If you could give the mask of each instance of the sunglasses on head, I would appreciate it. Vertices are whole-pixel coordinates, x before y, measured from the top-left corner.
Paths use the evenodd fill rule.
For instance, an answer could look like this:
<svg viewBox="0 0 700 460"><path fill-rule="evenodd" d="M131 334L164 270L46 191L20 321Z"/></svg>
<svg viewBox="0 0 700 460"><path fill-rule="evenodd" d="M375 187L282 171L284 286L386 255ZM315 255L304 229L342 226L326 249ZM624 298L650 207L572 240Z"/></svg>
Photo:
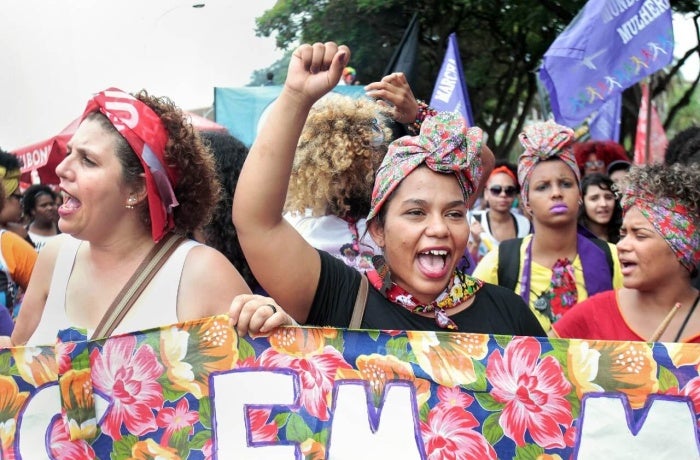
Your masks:
<svg viewBox="0 0 700 460"><path fill-rule="evenodd" d="M511 186L503 187L499 185L497 185L490 187L489 190L494 196L499 196L503 191L507 197L514 197L517 192L517 191L516 187Z"/></svg>

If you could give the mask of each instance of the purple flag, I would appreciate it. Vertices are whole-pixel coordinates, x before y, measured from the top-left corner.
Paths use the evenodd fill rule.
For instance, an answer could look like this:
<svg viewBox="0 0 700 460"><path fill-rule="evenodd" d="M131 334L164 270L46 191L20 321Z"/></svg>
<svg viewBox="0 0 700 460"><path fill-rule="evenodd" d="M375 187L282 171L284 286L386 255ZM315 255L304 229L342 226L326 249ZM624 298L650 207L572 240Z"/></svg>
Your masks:
<svg viewBox="0 0 700 460"><path fill-rule="evenodd" d="M609 98L603 103L595 114L591 118L589 122L589 129L590 137L595 140L611 140L619 143L622 97L622 93L617 93Z"/></svg>
<svg viewBox="0 0 700 460"><path fill-rule="evenodd" d="M436 82L430 102L430 106L439 111L444 111L459 112L466 121L468 126L474 126L473 117L465 80L463 74L462 64L459 54L456 33L451 33L448 38L448 45L445 57L439 73Z"/></svg>
<svg viewBox="0 0 700 460"><path fill-rule="evenodd" d="M553 43L545 54L539 76L549 94L553 115L558 123L575 127L607 100L672 62L674 42L671 10L669 0L589 0L581 11Z"/></svg>

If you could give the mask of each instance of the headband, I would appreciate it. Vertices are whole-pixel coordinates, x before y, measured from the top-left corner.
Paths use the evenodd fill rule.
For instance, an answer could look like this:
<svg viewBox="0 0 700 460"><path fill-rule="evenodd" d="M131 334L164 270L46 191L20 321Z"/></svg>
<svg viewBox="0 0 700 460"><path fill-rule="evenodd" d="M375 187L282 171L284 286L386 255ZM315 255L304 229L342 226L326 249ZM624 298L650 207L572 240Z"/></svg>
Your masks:
<svg viewBox="0 0 700 460"><path fill-rule="evenodd" d="M643 216L649 221L656 231L666 242L684 267L691 273L697 267L700 260L700 230L697 224L697 216L693 215L688 208L676 200L669 197L660 197L649 192L635 184L628 184L621 202L625 214L633 206L639 209Z"/></svg>
<svg viewBox="0 0 700 460"><path fill-rule="evenodd" d="M419 136L405 136L391 143L381 165L377 171L372 195L371 210L366 220L370 220L377 215L388 198L404 178L417 168L424 164L435 173L455 174L466 202L477 189L482 172L482 160L480 154L482 145L483 131L478 127L467 128L464 119L458 114L450 112L442 112L423 121Z"/></svg>
<svg viewBox="0 0 700 460"><path fill-rule="evenodd" d="M519 138L521 144L525 150L519 157L518 166L518 180L521 187L521 194L522 202L526 205L529 189L529 179L535 166L542 161L554 158L560 159L573 170L580 187L580 173L573 150L574 131L570 128L557 124L551 121L534 123L524 129Z"/></svg>
<svg viewBox="0 0 700 460"><path fill-rule="evenodd" d="M5 193L5 197L9 197L19 187L19 181L21 174L20 169L12 169L8 171L4 166L0 166L0 180L2 180L2 185Z"/></svg>
<svg viewBox="0 0 700 460"><path fill-rule="evenodd" d="M512 178L517 184L518 180L514 173L506 166L502 165L494 169L489 176L489 180L495 175L499 173L503 173L507 175L511 178Z"/></svg>
<svg viewBox="0 0 700 460"><path fill-rule="evenodd" d="M169 136L159 116L147 105L129 94L115 88L110 88L97 94L88 102L81 121L93 112L101 112L128 143L136 154L144 169L153 241L157 242L167 233L174 228L173 208L179 204L173 190L178 180L178 172L173 168L168 166L165 160L165 149Z"/></svg>

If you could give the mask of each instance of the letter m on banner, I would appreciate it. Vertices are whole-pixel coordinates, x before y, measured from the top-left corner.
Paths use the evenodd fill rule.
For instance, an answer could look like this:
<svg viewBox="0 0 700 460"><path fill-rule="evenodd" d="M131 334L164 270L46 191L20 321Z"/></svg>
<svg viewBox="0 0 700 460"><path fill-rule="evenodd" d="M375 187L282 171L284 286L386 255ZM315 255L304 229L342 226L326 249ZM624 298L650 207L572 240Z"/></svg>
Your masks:
<svg viewBox="0 0 700 460"><path fill-rule="evenodd" d="M469 98L465 81L461 62L456 34L449 34L447 51L441 68L437 78L431 99L430 104L433 108L439 111L448 111L460 113L469 126L474 126L474 122Z"/></svg>
<svg viewBox="0 0 700 460"><path fill-rule="evenodd" d="M671 12L669 0L641 0L633 1L611 0L589 0L581 11L553 43L545 54L539 76L549 94L552 111L557 122L569 126L578 126L605 102L639 81L670 64L673 58L674 43Z"/></svg>

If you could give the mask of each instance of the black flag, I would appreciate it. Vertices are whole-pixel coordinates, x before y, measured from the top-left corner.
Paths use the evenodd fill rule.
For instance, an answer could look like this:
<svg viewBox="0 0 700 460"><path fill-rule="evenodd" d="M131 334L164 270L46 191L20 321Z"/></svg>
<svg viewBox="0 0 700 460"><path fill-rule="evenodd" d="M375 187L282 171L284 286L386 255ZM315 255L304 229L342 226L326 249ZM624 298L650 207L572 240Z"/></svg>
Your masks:
<svg viewBox="0 0 700 460"><path fill-rule="evenodd" d="M397 48L391 58L385 69L384 76L394 72L403 72L410 86L414 86L415 70L415 65L417 56L419 29L418 14L415 12Z"/></svg>

